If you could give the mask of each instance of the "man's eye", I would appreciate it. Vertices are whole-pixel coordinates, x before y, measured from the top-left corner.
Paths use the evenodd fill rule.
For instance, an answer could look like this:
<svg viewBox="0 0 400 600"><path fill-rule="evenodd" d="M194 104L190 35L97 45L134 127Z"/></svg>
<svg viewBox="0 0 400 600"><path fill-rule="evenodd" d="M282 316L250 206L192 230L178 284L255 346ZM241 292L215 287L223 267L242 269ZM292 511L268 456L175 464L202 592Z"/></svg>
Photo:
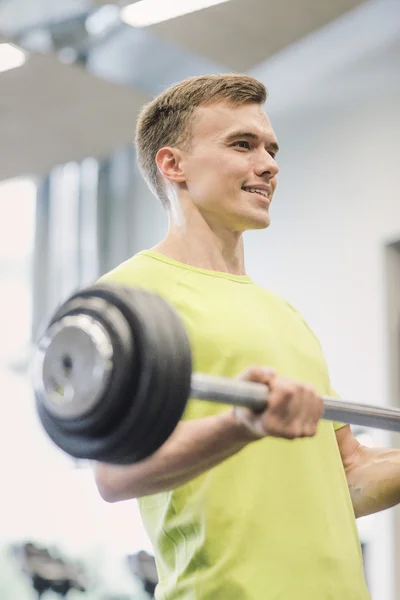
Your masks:
<svg viewBox="0 0 400 600"><path fill-rule="evenodd" d="M244 141L238 141L233 144L233 146L238 146L242 148L250 149L250 143L248 141Z"/></svg>

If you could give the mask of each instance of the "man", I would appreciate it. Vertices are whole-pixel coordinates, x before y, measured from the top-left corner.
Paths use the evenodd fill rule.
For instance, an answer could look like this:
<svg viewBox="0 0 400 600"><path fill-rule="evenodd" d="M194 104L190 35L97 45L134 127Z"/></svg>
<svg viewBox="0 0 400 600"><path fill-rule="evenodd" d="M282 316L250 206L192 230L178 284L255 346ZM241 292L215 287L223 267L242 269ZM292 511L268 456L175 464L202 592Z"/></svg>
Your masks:
<svg viewBox="0 0 400 600"><path fill-rule="evenodd" d="M243 74L191 78L171 87L144 108L138 122L136 141L139 165L151 190L161 199L169 215L169 233L155 248L140 253L105 276L104 280L147 288L161 294L179 311L188 329L194 357L194 370L261 382L270 387L269 410L260 415L207 402L190 400L183 419L167 442L152 457L132 466L96 465L96 482L103 498L110 502L138 498L143 520L154 549L160 581L155 595L158 600L367 600L369 596L365 582L355 517L385 509L400 501L400 452L393 450L368 449L360 446L347 426L321 420L323 394L333 394L319 342L298 313L280 297L256 285L246 273L242 233L247 230L266 228L270 223L269 209L276 186L278 142L263 107L267 92L261 83Z"/></svg>

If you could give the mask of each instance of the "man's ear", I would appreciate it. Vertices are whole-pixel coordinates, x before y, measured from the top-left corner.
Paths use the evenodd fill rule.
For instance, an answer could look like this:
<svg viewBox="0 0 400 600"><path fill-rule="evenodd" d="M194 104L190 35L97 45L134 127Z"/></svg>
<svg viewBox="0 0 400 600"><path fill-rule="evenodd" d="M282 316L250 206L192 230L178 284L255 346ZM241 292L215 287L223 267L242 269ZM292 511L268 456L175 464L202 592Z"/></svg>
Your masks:
<svg viewBox="0 0 400 600"><path fill-rule="evenodd" d="M156 153L156 163L159 171L163 177L172 182L181 183L185 181L186 179L182 166L182 155L178 148L171 147L163 147Z"/></svg>

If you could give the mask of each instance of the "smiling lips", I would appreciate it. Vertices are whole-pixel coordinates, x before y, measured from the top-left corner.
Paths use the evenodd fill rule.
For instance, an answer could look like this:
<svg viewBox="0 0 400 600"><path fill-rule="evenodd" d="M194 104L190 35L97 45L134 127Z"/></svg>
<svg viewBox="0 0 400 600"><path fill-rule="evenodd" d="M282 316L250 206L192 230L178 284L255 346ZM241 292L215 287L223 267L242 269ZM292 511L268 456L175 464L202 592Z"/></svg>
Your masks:
<svg viewBox="0 0 400 600"><path fill-rule="evenodd" d="M244 186L242 189L247 192L252 193L254 193L263 197L264 199L269 200L269 195L271 191L271 187L267 185L258 185L256 186Z"/></svg>

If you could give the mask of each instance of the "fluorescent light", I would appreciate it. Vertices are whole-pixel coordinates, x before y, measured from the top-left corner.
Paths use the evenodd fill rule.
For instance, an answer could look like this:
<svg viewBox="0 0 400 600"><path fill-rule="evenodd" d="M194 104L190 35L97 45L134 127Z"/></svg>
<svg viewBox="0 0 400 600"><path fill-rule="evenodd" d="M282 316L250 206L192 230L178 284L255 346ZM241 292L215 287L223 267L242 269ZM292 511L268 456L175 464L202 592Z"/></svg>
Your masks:
<svg viewBox="0 0 400 600"><path fill-rule="evenodd" d="M8 43L0 43L0 72L6 71L15 68L22 66L26 60L26 56L24 52L18 47Z"/></svg>
<svg viewBox="0 0 400 600"><path fill-rule="evenodd" d="M158 23L200 10L229 1L230 0L140 0L121 9L121 19L127 24L134 27L144 27Z"/></svg>

